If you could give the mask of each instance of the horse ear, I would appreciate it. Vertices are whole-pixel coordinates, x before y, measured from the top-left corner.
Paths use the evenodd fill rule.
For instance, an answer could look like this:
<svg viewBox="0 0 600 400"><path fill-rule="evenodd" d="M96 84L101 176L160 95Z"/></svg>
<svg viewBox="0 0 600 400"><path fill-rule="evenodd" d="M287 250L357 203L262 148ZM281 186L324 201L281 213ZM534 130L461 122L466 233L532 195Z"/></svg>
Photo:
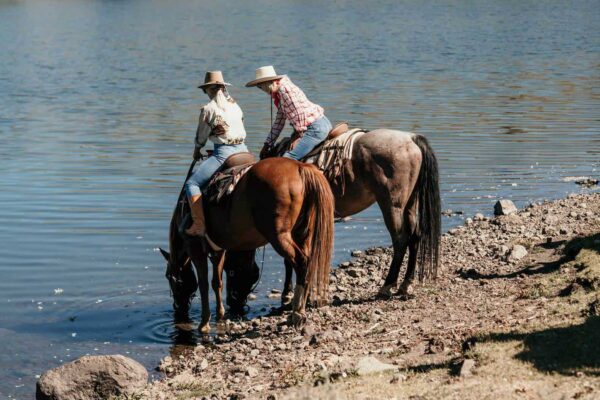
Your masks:
<svg viewBox="0 0 600 400"><path fill-rule="evenodd" d="M159 248L160 251L163 256L168 263L170 259L170 253L161 248Z"/></svg>

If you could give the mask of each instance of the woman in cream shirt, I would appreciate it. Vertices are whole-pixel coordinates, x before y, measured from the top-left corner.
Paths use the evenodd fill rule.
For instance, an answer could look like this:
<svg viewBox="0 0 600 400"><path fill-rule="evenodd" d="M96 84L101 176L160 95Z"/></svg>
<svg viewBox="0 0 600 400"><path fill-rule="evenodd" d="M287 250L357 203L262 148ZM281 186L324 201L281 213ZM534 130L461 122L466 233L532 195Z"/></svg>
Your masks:
<svg viewBox="0 0 600 400"><path fill-rule="evenodd" d="M225 87L230 85L225 82L221 71L211 71L206 73L204 84L199 86L208 96L211 100L201 110L195 141L194 159L198 160L200 156L200 150L210 139L214 144L214 151L194 172L186 182L185 188L192 214L193 223L185 232L190 235L204 237L206 233L205 222L202 199L202 193L212 176L228 157L235 153L248 151L244 141L246 133L243 123L243 114L241 109L235 101L229 94Z"/></svg>

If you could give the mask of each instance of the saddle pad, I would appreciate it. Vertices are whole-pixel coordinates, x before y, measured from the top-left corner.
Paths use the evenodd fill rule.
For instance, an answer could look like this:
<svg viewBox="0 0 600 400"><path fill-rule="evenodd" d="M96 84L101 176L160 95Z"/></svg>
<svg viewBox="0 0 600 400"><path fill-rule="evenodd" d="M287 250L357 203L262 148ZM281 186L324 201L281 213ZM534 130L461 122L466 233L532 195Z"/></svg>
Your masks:
<svg viewBox="0 0 600 400"><path fill-rule="evenodd" d="M250 163L248 164L240 165L215 173L204 191L205 199L208 203L217 204L221 203L225 199L233 193L236 185L243 176L255 163Z"/></svg>
<svg viewBox="0 0 600 400"><path fill-rule="evenodd" d="M339 136L324 143L319 148L314 150L305 157L302 161L308 163L313 164L323 171L327 178L334 180L341 172L344 161L352 159L352 153L355 140L359 138L366 132L360 129L352 129Z"/></svg>

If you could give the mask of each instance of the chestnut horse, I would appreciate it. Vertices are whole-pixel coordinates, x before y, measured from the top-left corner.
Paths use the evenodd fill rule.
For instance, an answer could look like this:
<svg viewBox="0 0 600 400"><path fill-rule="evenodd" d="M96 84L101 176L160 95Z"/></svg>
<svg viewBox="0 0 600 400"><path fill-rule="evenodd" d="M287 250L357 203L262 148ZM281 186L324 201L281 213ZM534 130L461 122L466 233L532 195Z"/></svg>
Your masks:
<svg viewBox="0 0 600 400"><path fill-rule="evenodd" d="M253 283L257 280L256 265L253 258L255 249L269 243L296 272L296 285L291 322L297 326L303 323L305 316L305 304L309 293L314 293L319 300L326 299L333 239L334 198L326 178L316 167L289 159L279 158L260 161L252 166L240 180L231 195L218 205L206 203L205 210L208 237L225 251L225 261L231 251L231 262L241 267L235 270L237 283L250 293ZM197 284L191 264L196 268L202 304L202 314L199 330L204 333L208 332L210 316L208 285L208 253L200 240L181 235L182 215L177 206L170 225L170 252L161 251L167 260L167 274L173 295L175 312L186 315ZM221 275L224 266L223 251L212 258L214 268L212 284L217 299L217 319L223 319L224 313L221 297L222 284Z"/></svg>
<svg viewBox="0 0 600 400"><path fill-rule="evenodd" d="M343 179L335 182L330 182L335 199L335 213L337 217L344 217L356 214L377 202L391 237L394 253L385 282L379 292L379 296L390 297L397 284L400 268L408 249L409 255L405 277L397 292L400 295L408 295L415 275L417 261L419 265L419 280L436 275L439 262L441 219L438 165L434 152L423 135L388 129L377 129L364 134L354 142L351 161L347 161L343 168ZM283 304L289 303L292 297L293 289L291 278L293 265L286 261L286 277L282 299ZM242 298L248 294L244 292L237 295Z"/></svg>

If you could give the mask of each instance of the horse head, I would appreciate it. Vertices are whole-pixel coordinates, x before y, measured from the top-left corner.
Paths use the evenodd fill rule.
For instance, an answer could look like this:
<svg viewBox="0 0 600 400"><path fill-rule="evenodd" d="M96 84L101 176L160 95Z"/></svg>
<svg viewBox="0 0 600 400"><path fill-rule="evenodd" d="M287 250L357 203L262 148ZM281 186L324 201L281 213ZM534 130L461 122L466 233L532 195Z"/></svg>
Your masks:
<svg viewBox="0 0 600 400"><path fill-rule="evenodd" d="M224 267L227 277L227 281L226 288L227 298L226 302L229 307L231 312L235 314L244 314L245 308L249 294L253 291L260 277L260 270L254 259L255 254L255 250L251 251L227 252Z"/></svg>
<svg viewBox="0 0 600 400"><path fill-rule="evenodd" d="M176 316L183 318L187 316L190 306L198 286L197 279L191 266L191 262L188 256L184 253L169 253L161 248L160 250L167 263L165 276L169 283L170 288L173 301L173 306Z"/></svg>

